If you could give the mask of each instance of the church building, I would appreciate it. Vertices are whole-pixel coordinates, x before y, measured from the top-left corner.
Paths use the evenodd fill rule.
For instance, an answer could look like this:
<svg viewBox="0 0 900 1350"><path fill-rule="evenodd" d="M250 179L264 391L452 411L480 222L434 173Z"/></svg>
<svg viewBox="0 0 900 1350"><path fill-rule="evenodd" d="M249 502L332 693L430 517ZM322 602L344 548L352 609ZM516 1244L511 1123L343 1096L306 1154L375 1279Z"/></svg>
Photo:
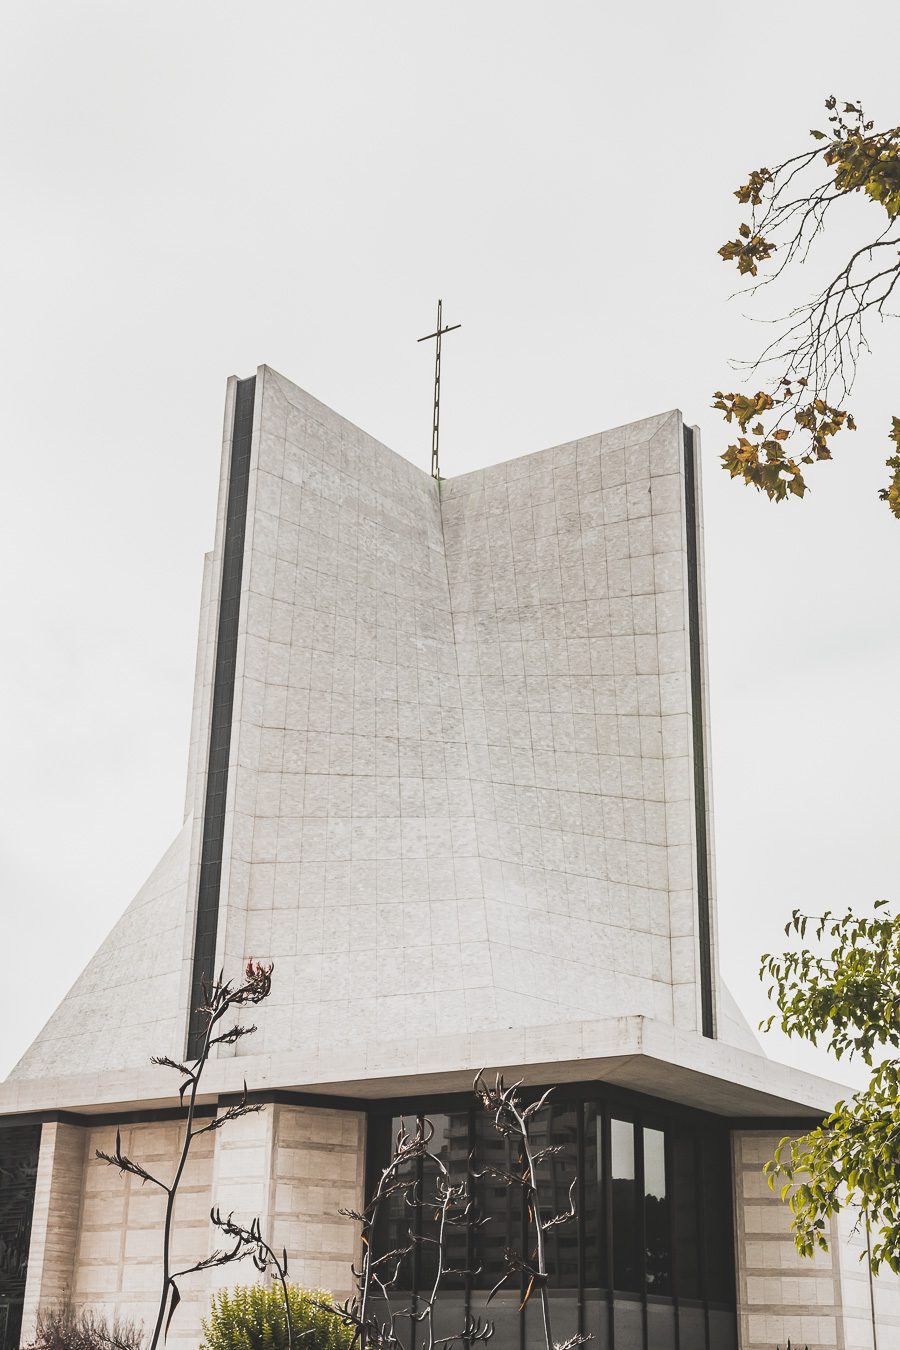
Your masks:
<svg viewBox="0 0 900 1350"><path fill-rule="evenodd" d="M544 1129L558 1153L548 1183L564 1197L577 1177L577 1219L552 1233L550 1295L558 1339L589 1332L596 1350L774 1350L790 1341L813 1350L890 1350L900 1346L900 1280L870 1277L851 1217L833 1223L830 1252L805 1261L794 1251L787 1212L761 1172L779 1139L822 1119L842 1089L768 1059L722 982L718 966L698 432L674 410L454 478L434 479L267 367L227 386L214 548L205 561L183 826L168 851L0 1091L0 1350L29 1343L38 1310L64 1298L153 1324L159 1288L161 1195L95 1158L116 1143L156 1173L171 1173L181 1137L178 1077L150 1056L185 1057L196 1046L201 979L217 971L239 978L247 958L274 963L271 996L252 1012L257 1031L214 1055L202 1080L201 1111L211 1118L247 1091L266 1109L201 1136L193 1150L175 1211L174 1260L188 1266L219 1244L209 1209L254 1219L302 1286L349 1295L359 1229L337 1211L363 1206L401 1118L433 1121L433 1146L457 1178L491 1141L471 1090L478 1069L524 1080L524 1092L555 1088ZM540 1350L540 1317L512 1286L484 1305L524 1227L516 1196L485 1178L473 1183L484 1224L465 1240L477 1259L445 1297L457 1315L494 1316L496 1350ZM194 1350L213 1287L254 1279L242 1263L186 1279L167 1343ZM428 1278L421 1249L408 1269L411 1294Z"/></svg>

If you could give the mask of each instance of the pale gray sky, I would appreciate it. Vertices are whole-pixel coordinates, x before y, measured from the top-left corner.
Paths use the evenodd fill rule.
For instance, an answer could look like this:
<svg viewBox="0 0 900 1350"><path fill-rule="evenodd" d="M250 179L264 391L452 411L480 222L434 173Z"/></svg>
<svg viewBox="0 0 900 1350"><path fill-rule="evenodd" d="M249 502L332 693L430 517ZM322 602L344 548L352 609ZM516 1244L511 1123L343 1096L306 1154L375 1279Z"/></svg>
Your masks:
<svg viewBox="0 0 900 1350"><path fill-rule="evenodd" d="M731 379L725 356L752 354L760 336L726 300L734 279L715 254L739 218L732 192L746 169L792 150L819 121L826 94L862 99L879 122L897 123L897 17L891 4L813 2L604 4L569 0L261 2L47 3L5 5L0 63L0 168L4 192L2 367L6 383L2 561L2 802L0 852L5 1000L0 1076L21 1054L173 837L181 821L202 556L212 543L225 376L269 363L422 467L429 465L432 352L414 340L430 328L437 294L463 330L445 341L442 466L449 475L679 405L703 430L714 776L723 971L752 1021L766 1011L756 972L758 952L777 945L790 908L900 899L896 841L900 736L895 710L900 647L896 601L900 527L876 500L891 413L900 413L900 322L879 330L855 400L861 427L832 465L820 466L807 501L777 509L726 479L716 461L727 440L708 395ZM813 1052L769 1038L770 1054L828 1071Z"/></svg>

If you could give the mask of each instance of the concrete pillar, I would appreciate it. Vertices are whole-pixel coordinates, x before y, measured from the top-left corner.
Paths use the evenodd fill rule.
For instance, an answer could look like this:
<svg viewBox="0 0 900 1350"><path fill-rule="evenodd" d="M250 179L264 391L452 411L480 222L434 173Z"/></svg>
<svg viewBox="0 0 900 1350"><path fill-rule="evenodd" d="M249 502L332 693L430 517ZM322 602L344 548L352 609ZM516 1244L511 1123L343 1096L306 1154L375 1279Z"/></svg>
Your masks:
<svg viewBox="0 0 900 1350"><path fill-rule="evenodd" d="M801 1257L795 1248L790 1227L790 1212L769 1186L762 1169L785 1132L740 1131L733 1134L739 1350L770 1350L791 1340L794 1345L815 1347L819 1350L844 1350L841 1290L837 1243L833 1243L828 1253L817 1253L813 1259Z"/></svg>
<svg viewBox="0 0 900 1350"><path fill-rule="evenodd" d="M123 1175L94 1156L97 1147L109 1153L115 1148L116 1125L91 1127L85 1153L83 1194L74 1283L75 1303L89 1306L110 1319L117 1317L141 1323L148 1334L154 1325L161 1290L162 1236L165 1196L160 1189L133 1176ZM176 1201L171 1246L173 1268L186 1268L208 1254L209 1219L213 1165L213 1137L208 1134L195 1141ZM122 1150L164 1181L172 1179L185 1127L181 1121L153 1120L121 1125ZM167 1342L168 1350L195 1350L199 1342L200 1320L208 1304L206 1277L202 1273L182 1282L183 1301L177 1310Z"/></svg>
<svg viewBox="0 0 900 1350"><path fill-rule="evenodd" d="M326 1290L345 1298L351 1291L350 1268L358 1249L358 1226L338 1214L341 1207L360 1208L364 1202L365 1115L361 1113L306 1106L273 1105L223 1128L216 1136L216 1160L213 1187L215 1201L224 1215L232 1211L244 1224L259 1216L263 1234L277 1253L287 1248L290 1280L305 1288ZM251 1267L241 1264L210 1272L216 1288L254 1282L258 1277Z"/></svg>
<svg viewBox="0 0 900 1350"><path fill-rule="evenodd" d="M263 1233L277 1251L287 1247L290 1279L306 1288L325 1289L342 1298L351 1292L350 1266L358 1254L358 1226L338 1214L341 1207L360 1209L364 1202L365 1114L317 1107L270 1105L196 1141L178 1198L172 1248L174 1265L188 1265L225 1243L206 1218L212 1203L247 1224L259 1216ZM111 1318L118 1315L152 1324L159 1287L163 1195L132 1177L124 1177L95 1158L95 1148L113 1149L116 1126L45 1125L42 1132L23 1323L24 1339L33 1334L38 1307L71 1294L76 1305L87 1304ZM248 1263L241 1263L186 1278L168 1340L169 1350L194 1350L212 1290L262 1278ZM172 1174L183 1128L179 1121L123 1125L122 1148L164 1179Z"/></svg>
<svg viewBox="0 0 900 1350"><path fill-rule="evenodd" d="M359 1225L339 1214L341 1208L361 1209L365 1202L365 1114L310 1107L274 1106L274 1149L273 1162L272 1239L275 1250L287 1247L291 1279L306 1288L323 1289L342 1299L352 1292L351 1266L359 1252Z"/></svg>
<svg viewBox="0 0 900 1350"><path fill-rule="evenodd" d="M86 1131L81 1126L59 1123L47 1123L42 1126L23 1314L22 1342L26 1343L34 1337L38 1308L57 1302L73 1290L77 1240L79 1228Z"/></svg>

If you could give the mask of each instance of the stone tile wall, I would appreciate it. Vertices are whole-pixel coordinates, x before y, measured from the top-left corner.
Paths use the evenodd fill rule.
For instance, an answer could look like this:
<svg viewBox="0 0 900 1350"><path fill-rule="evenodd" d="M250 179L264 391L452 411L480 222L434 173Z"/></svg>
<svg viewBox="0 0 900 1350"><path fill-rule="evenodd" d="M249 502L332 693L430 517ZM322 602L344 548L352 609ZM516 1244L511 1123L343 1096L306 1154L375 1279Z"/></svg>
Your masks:
<svg viewBox="0 0 900 1350"><path fill-rule="evenodd" d="M672 411L438 483L266 366L257 372L216 962L233 974L249 956L276 962L273 996L259 1011L257 1035L222 1053L257 1056L298 1048L321 1055L382 1036L391 1042L640 1014L689 1031L698 1028L699 976L682 419ZM234 388L229 381L215 547L205 567L190 749L189 817L178 841L14 1073L18 1078L142 1066L152 1052L181 1053L187 1016Z"/></svg>
<svg viewBox="0 0 900 1350"><path fill-rule="evenodd" d="M632 1009L691 1029L696 1026L697 951L693 861L692 785L682 430L679 414L668 413L450 480L443 488L441 502L457 658L495 980L507 1019L520 1016L536 989L566 988L570 1002L597 1015Z"/></svg>
<svg viewBox="0 0 900 1350"><path fill-rule="evenodd" d="M364 1202L365 1115L358 1113L300 1107L279 1106L274 1108L273 1200L271 1229L276 1250L285 1245L289 1254L292 1278L304 1287L324 1289L343 1299L351 1293L351 1264L359 1257L358 1225L338 1213L341 1208L361 1209Z"/></svg>
<svg viewBox="0 0 900 1350"><path fill-rule="evenodd" d="M865 1253L865 1232L854 1231L854 1215L844 1211L831 1226L828 1253L819 1252L811 1259L800 1257L793 1243L789 1211L769 1186L763 1172L764 1163L772 1156L782 1134L753 1131L734 1134L735 1207L740 1341L740 1350L773 1350L791 1340L794 1346L809 1346L809 1350L896 1350L900 1345L900 1279L889 1272L873 1279L860 1259Z"/></svg>
<svg viewBox="0 0 900 1350"><path fill-rule="evenodd" d="M682 433L681 416L672 412L438 484L267 367L257 375L254 461L250 483L218 958L230 969L249 955L276 962L273 996L259 1012L259 1034L233 1048L236 1055L314 1047L322 1054L379 1031L391 1040L640 1013L690 1030L698 1027L698 959Z"/></svg>
<svg viewBox="0 0 900 1350"><path fill-rule="evenodd" d="M74 1301L144 1322L148 1334L154 1325L160 1287L162 1232L165 1197L162 1191L129 1175L125 1176L95 1157L95 1149L114 1151L116 1130L113 1125L86 1130L80 1221L76 1247L73 1292ZM215 1136L212 1132L195 1141L176 1203L172 1251L173 1263L188 1266L209 1252L209 1212L211 1204ZM173 1174L183 1130L176 1121L121 1126L122 1150L165 1180ZM201 1274L183 1282L183 1301L177 1312L167 1344L171 1350L195 1350L199 1337L200 1317L208 1301L208 1278Z"/></svg>
<svg viewBox="0 0 900 1350"><path fill-rule="evenodd" d="M307 1107L271 1106L196 1139L177 1197L172 1248L173 1268L192 1265L222 1243L208 1218L212 1204L248 1223L257 1215L274 1249L288 1248L290 1278L305 1287L325 1289L342 1298L350 1293L350 1266L357 1253L357 1226L337 1213L341 1207L359 1208L363 1205L365 1118L362 1114ZM70 1293L76 1305L88 1305L102 1312L142 1321L148 1332L153 1328L158 1304L165 1194L95 1158L96 1149L114 1150L116 1126L45 1125L39 1166L25 1314L25 1333L33 1327L37 1309ZM213 1289L256 1282L260 1277L248 1262L186 1278L167 1344L175 1350L195 1350ZM178 1121L122 1125L122 1151L165 1180L173 1175L183 1131Z"/></svg>
<svg viewBox="0 0 900 1350"><path fill-rule="evenodd" d="M130 1067L145 1068L153 1054L181 1055L184 1051L183 978L190 962L190 945L185 951L191 826L188 821L127 909L14 1070L11 1079L52 1079L77 1072L103 1074Z"/></svg>

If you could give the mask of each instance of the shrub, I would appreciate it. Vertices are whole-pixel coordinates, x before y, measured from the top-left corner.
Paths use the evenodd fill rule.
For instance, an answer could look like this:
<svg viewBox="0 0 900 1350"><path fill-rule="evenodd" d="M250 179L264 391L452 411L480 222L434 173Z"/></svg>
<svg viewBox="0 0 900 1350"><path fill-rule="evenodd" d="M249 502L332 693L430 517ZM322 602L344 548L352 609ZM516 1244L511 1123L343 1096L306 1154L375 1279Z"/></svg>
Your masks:
<svg viewBox="0 0 900 1350"><path fill-rule="evenodd" d="M121 1319L116 1315L110 1323L106 1316L88 1307L75 1309L69 1299L65 1299L59 1305L39 1310L35 1339L26 1350L140 1350L144 1343L143 1327L128 1319Z"/></svg>
<svg viewBox="0 0 900 1350"><path fill-rule="evenodd" d="M203 1339L200 1350L286 1350L288 1343L284 1301L280 1285L256 1285L221 1291L213 1296L209 1317L203 1320ZM338 1317L316 1305L331 1302L331 1294L303 1290L295 1285L288 1285L288 1293L295 1344L301 1334L307 1333L299 1344L301 1350L349 1350L354 1330L344 1325Z"/></svg>

